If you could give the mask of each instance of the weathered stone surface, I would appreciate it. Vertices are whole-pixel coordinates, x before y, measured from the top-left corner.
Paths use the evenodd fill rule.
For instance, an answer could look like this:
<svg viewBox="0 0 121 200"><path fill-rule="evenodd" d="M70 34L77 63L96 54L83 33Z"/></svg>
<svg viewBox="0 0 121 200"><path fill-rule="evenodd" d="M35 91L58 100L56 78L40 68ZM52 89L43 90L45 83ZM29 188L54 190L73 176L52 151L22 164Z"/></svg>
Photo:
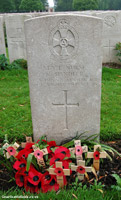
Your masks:
<svg viewBox="0 0 121 200"><path fill-rule="evenodd" d="M93 15L102 19L103 21L103 39L102 43L103 49L103 63L110 62L120 63L116 55L116 53L117 53L115 49L116 45L116 43L121 42L121 12L119 11L105 11L96 13L98 12L93 13Z"/></svg>
<svg viewBox="0 0 121 200"><path fill-rule="evenodd" d="M121 22L121 11L84 11L80 12L71 12L71 14L79 14L83 15L96 16L102 18L104 21L103 41L103 63L109 62L113 62L120 63L117 57L116 56L115 46L117 42L121 42L121 36L120 32ZM26 60L26 55L25 42L21 42L21 39L19 38L20 41L14 42L15 38L13 39L8 37L8 50L10 55L10 59L12 62L15 58L16 59L24 57ZM17 15L18 16L26 16L37 17L45 15L57 15L60 13L56 12L57 13L51 12L37 12L32 13L24 13L0 14L0 16L3 16L3 21L7 21L5 19L7 18L8 20L8 16L15 16L16 20L16 23L15 22L9 22L12 24L7 27L8 36L9 34L9 27L11 30L11 25L13 26L12 28L13 32L17 32L16 28L18 27L16 26L18 19ZM112 22L115 21L115 25L113 26L107 25ZM23 28L23 23L24 19L22 22L22 26ZM23 30L21 31L24 31L24 27ZM106 22L109 21L109 23ZM115 20L116 18L116 22Z"/></svg>
<svg viewBox="0 0 121 200"><path fill-rule="evenodd" d="M31 18L31 15L23 15L17 14L19 15L14 14L16 15L7 15L5 18L6 28L7 36L8 46L9 56L10 62L11 62L17 59L26 59L26 46L25 42L24 25L24 21L27 19Z"/></svg>
<svg viewBox="0 0 121 200"><path fill-rule="evenodd" d="M0 16L0 54L6 54L5 43L4 35L3 24L3 18L4 17Z"/></svg>
<svg viewBox="0 0 121 200"><path fill-rule="evenodd" d="M101 85L101 70L102 66L101 45L102 21L100 19L91 17L67 14L61 15L40 17L35 19L25 21L25 28L27 47L27 51L29 74L30 91L34 139L37 140L41 135L46 134L49 139L55 139L58 143L62 140L76 135L77 131L80 133L87 131L87 135L99 133L100 127L100 107Z"/></svg>

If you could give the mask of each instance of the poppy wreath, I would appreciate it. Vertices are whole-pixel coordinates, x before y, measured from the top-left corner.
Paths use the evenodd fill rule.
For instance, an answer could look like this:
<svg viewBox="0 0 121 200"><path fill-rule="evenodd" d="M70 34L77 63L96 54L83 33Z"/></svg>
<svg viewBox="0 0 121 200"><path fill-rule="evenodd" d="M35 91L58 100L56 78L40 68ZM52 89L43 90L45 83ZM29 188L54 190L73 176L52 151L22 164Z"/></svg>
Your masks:
<svg viewBox="0 0 121 200"><path fill-rule="evenodd" d="M64 174L64 170L70 170L69 172L70 180L72 180L74 176L71 169L72 161L76 163L76 157L74 153L70 152L70 150L64 146L58 146L55 141L51 141L49 142L47 141L45 136L42 136L36 143L34 142L27 142L25 143L25 147L23 149L20 145L13 143L15 144L10 145L7 143L3 145L3 153L8 159L12 158L13 162L13 169L15 173L15 178L16 184L20 187L24 187L27 192L36 193L42 192L45 193L52 190L58 191L60 186L58 182L58 178L56 177L61 177L63 180L63 186L66 186L69 182L69 178ZM78 166L76 172L76 173L85 174L85 167L83 166ZM96 160L100 158L100 152L96 151L93 155L94 159L96 159ZM76 149L77 152L83 154L82 149L79 145ZM56 167L56 162L60 162L62 163L62 167ZM51 167L54 173L52 174L48 172Z"/></svg>

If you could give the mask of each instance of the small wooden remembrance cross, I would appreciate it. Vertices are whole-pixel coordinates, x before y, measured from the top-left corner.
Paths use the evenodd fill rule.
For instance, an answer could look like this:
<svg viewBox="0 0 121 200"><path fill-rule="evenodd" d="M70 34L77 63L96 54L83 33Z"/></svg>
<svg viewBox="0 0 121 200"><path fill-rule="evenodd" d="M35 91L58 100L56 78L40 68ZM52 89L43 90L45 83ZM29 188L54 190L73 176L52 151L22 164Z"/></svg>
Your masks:
<svg viewBox="0 0 121 200"><path fill-rule="evenodd" d="M16 150L18 149L20 145L19 144L15 142L13 145L10 146L14 148L16 152L13 156L14 157L15 157L19 154L18 153ZM6 153L4 150L4 156L8 157L7 158L8 160L11 156L8 151ZM6 142L3 146L3 147L6 151L9 146L8 142L7 144Z"/></svg>
<svg viewBox="0 0 121 200"><path fill-rule="evenodd" d="M88 152L88 147L86 146L81 146L81 140L76 140L74 141L75 147L76 148L69 148L69 150L75 154L76 154L76 155L77 165L79 161L82 160L83 160L82 154L86 152Z"/></svg>
<svg viewBox="0 0 121 200"><path fill-rule="evenodd" d="M43 156L48 154L48 152L47 148L42 149L38 149L40 148L34 145L32 145L34 152L34 156L36 157L38 165L43 167L44 168L45 168L45 164Z"/></svg>
<svg viewBox="0 0 121 200"><path fill-rule="evenodd" d="M55 162L56 168L49 168L49 174L54 175L56 175L57 179L57 183L58 183L60 187L64 187L64 183L63 176L70 176L70 169L63 169L62 166L62 162Z"/></svg>
<svg viewBox="0 0 121 200"><path fill-rule="evenodd" d="M21 145L22 148L26 148L25 147L27 143L32 143L32 137L27 137L26 135L26 142L22 142Z"/></svg>
<svg viewBox="0 0 121 200"><path fill-rule="evenodd" d="M77 166L75 165L71 165L71 170L77 172L77 175L79 180L83 180L84 178L85 171L86 172L91 172L92 171L92 167L86 167L85 165L85 161L81 160L83 161L79 160L81 161L78 161L78 165Z"/></svg>
<svg viewBox="0 0 121 200"><path fill-rule="evenodd" d="M99 171L100 162L100 158L106 158L106 154L107 156L106 152L102 151L104 152L101 151L101 146L99 145L94 145L94 152L88 152L87 154L87 158L93 158L93 166L97 172L98 171Z"/></svg>

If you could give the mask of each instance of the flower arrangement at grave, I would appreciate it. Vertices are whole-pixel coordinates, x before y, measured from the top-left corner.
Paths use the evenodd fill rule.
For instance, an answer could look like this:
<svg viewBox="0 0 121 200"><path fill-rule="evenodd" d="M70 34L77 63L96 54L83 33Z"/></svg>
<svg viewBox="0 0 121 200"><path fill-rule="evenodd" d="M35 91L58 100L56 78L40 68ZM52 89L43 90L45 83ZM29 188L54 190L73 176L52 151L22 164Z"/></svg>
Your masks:
<svg viewBox="0 0 121 200"><path fill-rule="evenodd" d="M15 173L15 178L16 184L20 187L24 187L26 191L29 191L33 193L46 192L53 190L57 191L75 180L75 177L77 177L79 181L83 181L84 177L88 178L88 174L92 172L96 173L99 171L100 159L105 157L106 159L107 153L101 150L101 145L94 145L94 152L88 152L88 146L81 146L81 140L72 140L71 142L67 143L62 146L58 146L55 141L46 141L46 137L42 136L36 143L32 141L32 137L26 137L26 142L20 145L17 143L11 144L5 143L2 148L4 156L8 159L14 159L13 169ZM86 166L86 161L87 163L88 158L93 160L93 166ZM69 146L69 148L66 147Z"/></svg>

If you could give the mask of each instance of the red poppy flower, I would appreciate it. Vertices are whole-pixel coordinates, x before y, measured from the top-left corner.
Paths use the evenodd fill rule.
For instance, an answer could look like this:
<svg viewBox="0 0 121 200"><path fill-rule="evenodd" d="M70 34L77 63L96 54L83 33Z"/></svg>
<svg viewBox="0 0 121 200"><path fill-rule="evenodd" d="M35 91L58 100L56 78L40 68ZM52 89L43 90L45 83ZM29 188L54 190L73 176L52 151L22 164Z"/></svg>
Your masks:
<svg viewBox="0 0 121 200"><path fill-rule="evenodd" d="M58 147L57 146L55 141L51 141L46 143L50 146L47 146L47 147L48 152L51 156L55 154L52 152L52 148Z"/></svg>
<svg viewBox="0 0 121 200"><path fill-rule="evenodd" d="M31 166L31 167L28 174L28 179L29 183L30 183L36 186L37 185L38 185L42 177L42 174L35 169L35 168Z"/></svg>
<svg viewBox="0 0 121 200"><path fill-rule="evenodd" d="M59 189L59 184L54 180L56 179L52 179L48 185L44 185L42 186L42 190L45 194L46 193L49 191L53 191L51 190L58 191Z"/></svg>
<svg viewBox="0 0 121 200"><path fill-rule="evenodd" d="M28 193L29 190L31 193L39 192L41 188L41 181L40 181L42 174L37 171L34 167L35 166L31 165L29 171L30 172L27 172L23 170L23 173L21 169L21 172L23 175L24 173L24 185L25 189ZM39 176L39 180L38 178Z"/></svg>
<svg viewBox="0 0 121 200"><path fill-rule="evenodd" d="M50 167L52 165L57 161L62 161L65 157L65 155L61 153L57 153L59 154L55 154L50 160Z"/></svg>
<svg viewBox="0 0 121 200"><path fill-rule="evenodd" d="M27 192L29 191L31 193L38 193L40 191L39 187L32 184L26 179L24 183L24 187Z"/></svg>
<svg viewBox="0 0 121 200"><path fill-rule="evenodd" d="M41 140L50 146L52 147L56 147L57 146L55 141L51 141L49 142L45 140ZM39 141L40 141L40 140L39 139Z"/></svg>
<svg viewBox="0 0 121 200"><path fill-rule="evenodd" d="M65 147L61 146L57 148L54 153L57 154L63 154L65 158L66 157L70 157L71 155L69 149L68 149Z"/></svg>
<svg viewBox="0 0 121 200"><path fill-rule="evenodd" d="M100 152L99 151L95 151L93 155L95 160L99 160L100 158Z"/></svg>
<svg viewBox="0 0 121 200"><path fill-rule="evenodd" d="M42 179L41 177L42 185L47 185L52 181L50 180L55 179L56 182L56 175L50 175L48 171L47 171L43 174L42 175Z"/></svg>
<svg viewBox="0 0 121 200"><path fill-rule="evenodd" d="M16 184L20 187L22 187L24 185L24 181L27 179L28 173L28 171L27 173L25 168L20 168L19 172L18 170L16 174L15 173Z"/></svg>
<svg viewBox="0 0 121 200"><path fill-rule="evenodd" d="M21 150L16 157L19 161L20 160L24 158L25 160L27 158L29 154L33 152L33 149L27 149L25 148Z"/></svg>
<svg viewBox="0 0 121 200"><path fill-rule="evenodd" d="M72 161L68 159L69 160L63 160L62 163L63 169L69 169L69 163L73 162Z"/></svg>
<svg viewBox="0 0 121 200"><path fill-rule="evenodd" d="M10 147L7 148L7 153L8 151L9 155L14 156L16 153L15 147L14 149L11 145Z"/></svg>
<svg viewBox="0 0 121 200"><path fill-rule="evenodd" d="M84 174L85 172L85 168L82 166L78 166L77 170L76 171L81 174Z"/></svg>
<svg viewBox="0 0 121 200"><path fill-rule="evenodd" d="M17 170L21 170L19 169L27 167L26 166L26 162L23 158L23 160L19 161L18 160L14 163L13 168Z"/></svg>
<svg viewBox="0 0 121 200"><path fill-rule="evenodd" d="M48 145L52 147L56 147L57 145L55 141L51 141L46 143L48 144Z"/></svg>
<svg viewBox="0 0 121 200"><path fill-rule="evenodd" d="M24 175L18 172L15 174L15 176L16 184L20 187L22 187L24 184Z"/></svg>
<svg viewBox="0 0 121 200"><path fill-rule="evenodd" d="M41 178L41 183L42 191L45 193L49 191L53 190L57 191L59 188L59 184L57 184L57 180L55 175L50 175L49 172L45 172L43 175L42 180Z"/></svg>
<svg viewBox="0 0 121 200"><path fill-rule="evenodd" d="M48 152L49 158L51 158L55 155L54 154L51 147L49 146L46 147Z"/></svg>
<svg viewBox="0 0 121 200"><path fill-rule="evenodd" d="M38 159L41 159L43 156L43 152L39 150L37 150L34 152L34 156Z"/></svg>
<svg viewBox="0 0 121 200"><path fill-rule="evenodd" d="M47 144L47 140L42 140L43 142ZM40 140L37 141L37 142L38 143Z"/></svg>
<svg viewBox="0 0 121 200"><path fill-rule="evenodd" d="M34 143L26 143L26 145L24 149L32 149L33 151L32 145L36 144Z"/></svg>
<svg viewBox="0 0 121 200"><path fill-rule="evenodd" d="M64 176L64 173L62 168L55 168L54 172L55 172L57 176Z"/></svg>
<svg viewBox="0 0 121 200"><path fill-rule="evenodd" d="M77 146L75 147L76 151L76 155L82 155L83 151L83 150L81 146Z"/></svg>

